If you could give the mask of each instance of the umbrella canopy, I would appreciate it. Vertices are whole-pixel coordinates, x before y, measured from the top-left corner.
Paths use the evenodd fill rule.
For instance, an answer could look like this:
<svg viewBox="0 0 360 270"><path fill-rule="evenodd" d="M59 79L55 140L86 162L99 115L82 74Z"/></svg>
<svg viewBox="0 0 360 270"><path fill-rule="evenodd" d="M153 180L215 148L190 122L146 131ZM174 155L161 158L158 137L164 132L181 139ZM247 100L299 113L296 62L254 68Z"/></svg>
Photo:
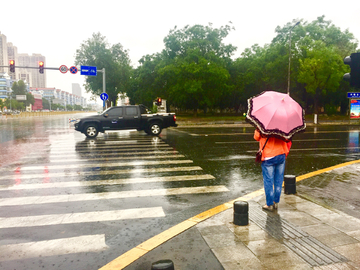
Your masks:
<svg viewBox="0 0 360 270"><path fill-rule="evenodd" d="M274 135L282 137L285 139L290 139L296 133L305 130L306 126L304 119L304 111L300 105L287 94L271 91L266 91L256 96L248 99L248 108L247 119L265 135Z"/></svg>

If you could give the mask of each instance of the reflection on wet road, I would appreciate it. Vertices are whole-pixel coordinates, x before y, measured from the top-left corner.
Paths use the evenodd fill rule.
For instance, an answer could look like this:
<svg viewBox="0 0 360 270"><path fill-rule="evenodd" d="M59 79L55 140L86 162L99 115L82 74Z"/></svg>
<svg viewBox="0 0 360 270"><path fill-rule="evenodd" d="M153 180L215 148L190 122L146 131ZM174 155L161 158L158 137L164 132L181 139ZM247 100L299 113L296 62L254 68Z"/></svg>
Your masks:
<svg viewBox="0 0 360 270"><path fill-rule="evenodd" d="M0 170L0 212L1 218L0 229L3 236L0 245L0 267L6 269L38 269L43 267L50 269L63 265L62 269L97 269L112 259L195 212L197 203L211 200L221 194L230 192L225 185L217 185L214 177L208 174L161 138L149 136L142 132L130 131L109 133L92 140L87 139L81 134L77 133L64 121L55 127L43 127L41 134L34 131L23 138L14 136L0 144L11 155L12 151L25 148L32 150L22 151L12 158L4 161ZM100 253L91 259L87 254ZM14 125L20 127L20 122ZM189 213L183 210L190 209Z"/></svg>
<svg viewBox="0 0 360 270"><path fill-rule="evenodd" d="M0 232L2 236L0 243L0 269L97 269L151 237L184 220L218 205L262 188L261 167L253 161L259 144L253 140L253 128L245 126L219 127L178 127L164 130L160 137L151 137L142 132L126 131L101 134L98 138L90 140L70 127L67 116L47 118L15 119L0 123L0 149L2 154L0 172ZM359 128L355 126L309 126L306 132L295 136L291 152L287 160L286 174L300 175L359 158ZM358 202L347 197L347 190L351 189L352 196L360 197L360 182L357 177L358 169L354 164L353 173L334 171L304 180L297 188L303 193L336 206L342 201L341 207L352 210L353 215L358 214ZM334 187L339 191L333 196L332 191Z"/></svg>

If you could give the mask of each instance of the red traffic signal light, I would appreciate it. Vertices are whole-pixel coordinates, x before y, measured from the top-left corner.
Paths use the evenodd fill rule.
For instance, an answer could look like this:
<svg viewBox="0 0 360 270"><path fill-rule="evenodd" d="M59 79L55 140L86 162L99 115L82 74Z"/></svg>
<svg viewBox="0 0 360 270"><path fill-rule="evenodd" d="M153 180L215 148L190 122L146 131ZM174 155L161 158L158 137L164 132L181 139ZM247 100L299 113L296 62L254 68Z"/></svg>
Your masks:
<svg viewBox="0 0 360 270"><path fill-rule="evenodd" d="M10 72L15 72L15 61L14 60L10 60L9 62L10 66Z"/></svg>
<svg viewBox="0 0 360 270"><path fill-rule="evenodd" d="M39 71L42 75L44 72L44 62L43 61L39 61L38 65L39 63Z"/></svg>
<svg viewBox="0 0 360 270"><path fill-rule="evenodd" d="M156 103L157 106L160 106L162 103L162 99L161 98L157 98Z"/></svg>

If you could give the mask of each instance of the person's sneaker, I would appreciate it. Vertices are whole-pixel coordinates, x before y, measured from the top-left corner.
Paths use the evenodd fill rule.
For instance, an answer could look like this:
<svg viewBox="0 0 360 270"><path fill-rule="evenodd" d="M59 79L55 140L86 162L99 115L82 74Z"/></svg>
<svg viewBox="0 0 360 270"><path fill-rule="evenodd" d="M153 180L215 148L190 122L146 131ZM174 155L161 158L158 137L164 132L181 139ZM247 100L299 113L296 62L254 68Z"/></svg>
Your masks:
<svg viewBox="0 0 360 270"><path fill-rule="evenodd" d="M262 205L262 209L268 211L273 211L273 205L269 206L268 205L264 205L263 207Z"/></svg>

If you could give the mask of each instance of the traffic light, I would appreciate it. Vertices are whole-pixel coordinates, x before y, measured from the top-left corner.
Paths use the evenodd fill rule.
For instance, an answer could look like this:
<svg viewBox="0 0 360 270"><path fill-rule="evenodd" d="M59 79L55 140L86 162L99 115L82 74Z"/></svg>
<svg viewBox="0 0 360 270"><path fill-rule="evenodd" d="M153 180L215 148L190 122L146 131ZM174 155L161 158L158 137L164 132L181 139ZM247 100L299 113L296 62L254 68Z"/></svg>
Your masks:
<svg viewBox="0 0 360 270"><path fill-rule="evenodd" d="M15 72L15 61L14 60L10 60L9 62L10 66L10 72Z"/></svg>
<svg viewBox="0 0 360 270"><path fill-rule="evenodd" d="M358 88L360 88L360 53L354 53L349 56L345 57L344 62L346 64L350 66L352 72L344 74L343 79L346 81L350 82L350 86Z"/></svg>
<svg viewBox="0 0 360 270"><path fill-rule="evenodd" d="M43 74L44 72L44 62L43 61L39 61L38 65L39 63L39 73Z"/></svg>
<svg viewBox="0 0 360 270"><path fill-rule="evenodd" d="M157 98L156 103L157 106L161 106L162 102L162 99L161 98Z"/></svg>

